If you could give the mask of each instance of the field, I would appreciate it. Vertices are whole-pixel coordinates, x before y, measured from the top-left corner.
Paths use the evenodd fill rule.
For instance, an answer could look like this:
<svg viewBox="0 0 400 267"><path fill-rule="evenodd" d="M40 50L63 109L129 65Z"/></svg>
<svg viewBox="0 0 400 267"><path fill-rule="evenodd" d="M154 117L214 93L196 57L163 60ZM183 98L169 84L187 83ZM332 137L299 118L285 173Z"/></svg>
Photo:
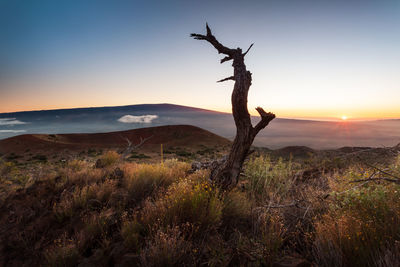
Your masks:
<svg viewBox="0 0 400 267"><path fill-rule="evenodd" d="M383 149L346 149L316 153L305 148L290 148L277 151L258 149L247 159L238 188L228 192L222 192L208 180L208 170L193 170L190 163L194 160L189 154L181 155L179 160L171 158L161 161L160 157L151 159L135 158L124 162L116 151L107 150L97 154L75 156L65 160L38 159L31 161L3 157L0 166L1 183L0 214L0 265L5 266L44 265L57 266L75 266L79 264L86 266L198 266L202 265L217 266L374 266L398 266L400 257L400 166L399 147Z"/></svg>

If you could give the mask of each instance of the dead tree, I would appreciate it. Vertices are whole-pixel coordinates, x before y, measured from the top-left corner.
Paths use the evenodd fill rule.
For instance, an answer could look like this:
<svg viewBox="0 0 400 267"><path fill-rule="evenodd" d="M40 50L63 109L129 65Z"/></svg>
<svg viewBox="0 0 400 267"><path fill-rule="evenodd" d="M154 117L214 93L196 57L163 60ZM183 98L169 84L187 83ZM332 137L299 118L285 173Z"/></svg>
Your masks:
<svg viewBox="0 0 400 267"><path fill-rule="evenodd" d="M234 87L231 98L232 106L232 111L237 131L229 154L226 161L212 170L210 178L224 189L228 189L237 185L242 166L256 135L270 123L275 117L274 113L266 112L260 107L256 108L261 117L261 121L258 122L256 126L252 127L251 118L247 106L248 93L252 80L251 73L246 68L244 62L244 58L251 48L253 44L243 53L241 48L231 49L221 44L213 35L208 25L206 23L206 35L196 34L190 34L194 39L207 41L216 48L219 54L223 54L226 56L220 62L221 64L228 61L233 60L233 64L234 72L233 76L223 79L217 82L222 82L230 80L235 81Z"/></svg>
<svg viewBox="0 0 400 267"><path fill-rule="evenodd" d="M121 156L121 160L124 160L131 152L140 148L145 142L153 137L153 135L145 138L140 137L140 142L137 144L133 146L131 141L127 138L126 137L124 138L127 142L128 143L127 147L124 152L123 152Z"/></svg>

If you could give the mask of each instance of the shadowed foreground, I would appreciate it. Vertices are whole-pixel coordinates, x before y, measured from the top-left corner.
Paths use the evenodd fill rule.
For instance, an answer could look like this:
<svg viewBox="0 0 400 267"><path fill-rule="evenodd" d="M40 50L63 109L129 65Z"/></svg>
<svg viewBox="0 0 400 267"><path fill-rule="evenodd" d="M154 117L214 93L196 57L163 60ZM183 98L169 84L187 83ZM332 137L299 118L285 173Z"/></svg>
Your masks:
<svg viewBox="0 0 400 267"><path fill-rule="evenodd" d="M307 266L312 263L321 266L398 266L400 255L400 231L398 226L400 221L400 181L400 160L395 156L399 151L394 148L389 152L394 155L377 166L352 160L358 157L359 153L350 153L342 157L305 157L286 160L271 156L266 152L257 152L246 162L239 187L229 192L222 192L208 181L209 174L207 170L192 171L190 164L170 159L161 164L151 164L120 161L120 155L111 151L100 156L102 165L95 167L95 159L77 159L62 163L40 163L25 165L2 161L0 165L1 182L0 223L0 265L5 266L48 265L55 266L98 265L141 266L224 265L285 266Z"/></svg>

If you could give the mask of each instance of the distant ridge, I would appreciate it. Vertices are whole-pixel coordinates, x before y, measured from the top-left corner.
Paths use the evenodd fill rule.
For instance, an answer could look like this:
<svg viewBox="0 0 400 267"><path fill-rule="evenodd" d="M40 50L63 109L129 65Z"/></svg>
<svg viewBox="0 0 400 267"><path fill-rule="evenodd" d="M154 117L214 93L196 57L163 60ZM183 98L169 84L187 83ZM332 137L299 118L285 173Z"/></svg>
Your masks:
<svg viewBox="0 0 400 267"><path fill-rule="evenodd" d="M0 140L19 135L23 133L28 134L57 134L80 133L103 133L148 127L152 127L168 125L193 125L217 134L233 141L236 129L232 114L192 107L163 103L165 104L147 104L107 107L80 108L17 112L0 114ZM255 140L255 145L275 149L290 146L305 146L315 149L333 149L345 146L354 147L368 147L391 146L400 143L400 120L393 119L389 120L363 121L324 121L278 118L273 120L267 128L260 133ZM253 126L259 121L259 117L252 116Z"/></svg>
<svg viewBox="0 0 400 267"><path fill-rule="evenodd" d="M0 140L0 153L5 154L13 153L18 154L27 152L34 153L52 153L65 150L74 151L81 151L87 149L119 149L127 147L127 139L134 144L139 144L142 138L149 138L142 147L145 150L151 150L156 147L158 152L160 144L170 147L181 146L186 148L226 146L230 144L229 140L201 128L189 125L171 125L169 126L163 126L143 128L124 131L120 131L104 133L55 134L28 134L11 137L6 139Z"/></svg>
<svg viewBox="0 0 400 267"><path fill-rule="evenodd" d="M202 112L215 113L224 114L228 114L228 113L216 111L200 108L181 105L172 104L166 103L161 103L159 104L141 104L131 105L115 106L93 107L68 108L60 109L38 110L0 113L0 117L6 115L6 116L30 113L35 113L33 114L42 113L48 113L54 115L57 113L67 114L70 113L78 113L88 111L94 112L97 111L139 111L143 112L150 111L165 111L167 110L173 112L191 111Z"/></svg>

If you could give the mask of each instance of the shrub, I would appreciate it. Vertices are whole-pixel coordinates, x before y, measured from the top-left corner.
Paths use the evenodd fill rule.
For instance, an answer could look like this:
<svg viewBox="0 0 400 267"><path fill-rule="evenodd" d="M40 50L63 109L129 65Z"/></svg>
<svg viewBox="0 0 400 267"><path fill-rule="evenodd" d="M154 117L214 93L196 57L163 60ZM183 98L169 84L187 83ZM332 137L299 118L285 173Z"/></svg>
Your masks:
<svg viewBox="0 0 400 267"><path fill-rule="evenodd" d="M251 220L251 209L252 211L251 203L246 196L246 194L237 190L232 191L228 192L224 195L224 199L222 213L222 218L224 225L225 225L231 228L237 227L241 225L241 224L245 224Z"/></svg>
<svg viewBox="0 0 400 267"><path fill-rule="evenodd" d="M124 183L125 187L128 191L130 198L135 201L139 201L149 196L160 187L167 187L174 181L185 176L187 171L190 167L189 164L183 163L176 161L167 160L164 164L124 164L123 169L125 174Z"/></svg>
<svg viewBox="0 0 400 267"><path fill-rule="evenodd" d="M47 157L48 156L39 154L34 156L33 155L32 159L35 160L42 162L47 162Z"/></svg>
<svg viewBox="0 0 400 267"><path fill-rule="evenodd" d="M283 218L277 211L268 210L264 209L258 209L254 211L253 216L254 220L253 225L253 229L254 235L256 240L262 244L263 248L264 257L272 262L277 255L278 255L279 251L283 244L285 231L286 231Z"/></svg>
<svg viewBox="0 0 400 267"><path fill-rule="evenodd" d="M132 155L128 158L131 159L146 159L151 158L151 157L142 153L140 154L135 153L135 155L133 152Z"/></svg>
<svg viewBox="0 0 400 267"><path fill-rule="evenodd" d="M188 222L198 226L203 230L209 227L218 226L222 217L223 202L219 197L219 193L218 189L209 184L206 180L205 172L199 172L189 177L174 183L168 188L167 192L163 194L154 202L147 200L143 208L141 215L141 219L145 225L151 225L157 221L162 225L177 225Z"/></svg>
<svg viewBox="0 0 400 267"><path fill-rule="evenodd" d="M162 229L158 230L154 237L148 240L147 244L140 254L141 262L141 266L180 266L191 265L192 259L190 256L190 253L192 249L191 242L186 241L179 227L168 227L165 231L161 230Z"/></svg>
<svg viewBox="0 0 400 267"><path fill-rule="evenodd" d="M400 242L397 241L394 245L395 246L388 246L382 250L377 252L376 258L374 260L373 264L371 264L371 265L379 267L385 267L400 266Z"/></svg>
<svg viewBox="0 0 400 267"><path fill-rule="evenodd" d="M291 161L285 162L281 159L276 163L272 163L269 157L265 156L260 156L249 160L245 167L245 175L249 184L249 192L253 198L263 202L277 197L284 198L292 187L294 180L294 174L295 172L294 165Z"/></svg>
<svg viewBox="0 0 400 267"><path fill-rule="evenodd" d="M144 229L142 225L135 219L134 220L126 221L122 224L121 233L122 238L123 237L124 241L124 245L129 248L134 250L135 251L139 250L141 242L143 238L144 234Z"/></svg>
<svg viewBox="0 0 400 267"><path fill-rule="evenodd" d="M78 250L74 244L72 243L66 244L60 243L62 242L58 240L59 242L57 243L55 248L51 250L49 250L45 253L45 257L49 266L53 266L57 267L62 266L77 266L79 259L79 254Z"/></svg>
<svg viewBox="0 0 400 267"><path fill-rule="evenodd" d="M400 240L400 229L398 226L400 222L400 186L393 184L377 184L357 188L352 190L341 191L345 193L336 194L334 198L331 202L327 213L317 220L315 224L316 237L314 245L315 256L319 264L323 266L343 265L354 266L365 266L372 263L377 251L381 250L389 246ZM355 176L354 171L350 170L344 177L349 176Z"/></svg>
<svg viewBox="0 0 400 267"><path fill-rule="evenodd" d="M80 160L76 159L73 160L68 162L67 167L73 171L76 172L83 170L86 167L88 167L85 161Z"/></svg>
<svg viewBox="0 0 400 267"><path fill-rule="evenodd" d="M121 157L117 152L113 151L107 151L107 152L100 156L96 163L96 167L99 168L109 167L110 166L115 164L119 161Z"/></svg>
<svg viewBox="0 0 400 267"><path fill-rule="evenodd" d="M5 176L12 172L12 171L16 171L17 169L14 163L12 162L4 162L0 161L0 174L1 176Z"/></svg>
<svg viewBox="0 0 400 267"><path fill-rule="evenodd" d="M74 161L69 162L65 167L58 171L61 177L62 182L70 184L78 185L82 186L92 184L92 183L101 181L105 174L104 170L100 169L94 169L90 168L88 163L84 161L76 160L72 160Z"/></svg>
<svg viewBox="0 0 400 267"><path fill-rule="evenodd" d="M75 214L79 213L80 209L86 208L89 203L95 208L99 208L107 202L110 198L112 194L115 189L115 182L109 180L105 182L100 184L95 184L84 186L81 188L77 187L72 194L67 194L63 196L59 203L54 205L53 210L57 219L61 222L71 217Z"/></svg>
<svg viewBox="0 0 400 267"><path fill-rule="evenodd" d="M83 220L85 225L83 229L76 237L76 242L78 245L79 250L83 253L87 253L87 250L91 250L101 243L102 240L105 240L110 233L110 228L114 222L114 212L110 209L99 213L95 212L90 215Z"/></svg>
<svg viewBox="0 0 400 267"><path fill-rule="evenodd" d="M26 185L30 177L26 172L21 171L15 163L11 162L1 162L0 160L0 176L3 181L2 182L6 184L12 184L24 187Z"/></svg>

